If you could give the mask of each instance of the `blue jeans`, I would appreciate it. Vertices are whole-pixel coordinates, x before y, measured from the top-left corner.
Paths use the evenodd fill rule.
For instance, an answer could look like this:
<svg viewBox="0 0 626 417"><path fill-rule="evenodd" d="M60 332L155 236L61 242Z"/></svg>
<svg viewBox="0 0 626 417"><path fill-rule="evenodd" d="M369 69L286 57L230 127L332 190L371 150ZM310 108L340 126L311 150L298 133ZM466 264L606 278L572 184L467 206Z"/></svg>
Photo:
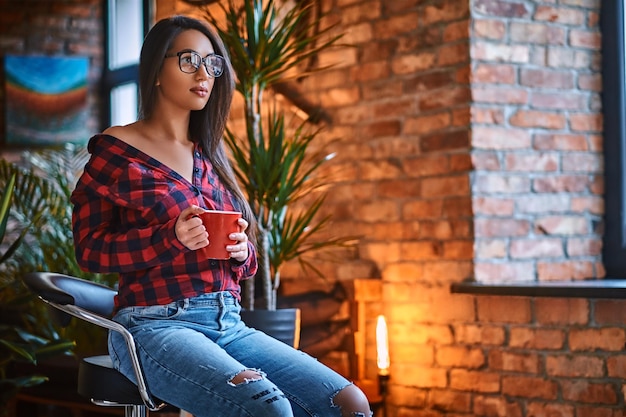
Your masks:
<svg viewBox="0 0 626 417"><path fill-rule="evenodd" d="M248 417L326 417L341 416L340 410L333 402L334 396L351 382L310 356L245 325L240 318L240 304L229 292L215 292L165 305L122 308L113 319L130 330L134 336L148 388L152 395L167 403L190 412L195 416ZM109 351L116 368L134 382L135 378L124 340L118 333L109 332ZM243 370L257 369L264 377L235 384L231 380Z"/></svg>

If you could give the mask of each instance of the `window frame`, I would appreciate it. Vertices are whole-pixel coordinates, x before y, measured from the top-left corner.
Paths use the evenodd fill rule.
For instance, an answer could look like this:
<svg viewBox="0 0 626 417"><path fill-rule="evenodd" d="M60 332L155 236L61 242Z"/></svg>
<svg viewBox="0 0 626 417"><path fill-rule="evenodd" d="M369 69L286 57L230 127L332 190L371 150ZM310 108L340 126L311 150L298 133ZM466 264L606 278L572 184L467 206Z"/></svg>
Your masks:
<svg viewBox="0 0 626 417"><path fill-rule="evenodd" d="M624 168L626 163L626 138L625 99L626 95L625 82L626 68L625 61L624 0L603 0L600 19L603 57L602 69L603 89L602 100L604 124L604 147L605 209L603 247L603 261L608 278L626 278L626 206L626 185Z"/></svg>
<svg viewBox="0 0 626 417"><path fill-rule="evenodd" d="M100 86L100 91L102 100L101 107L101 131L111 125L111 93L117 87L129 83L139 84L138 73L138 56L137 64L130 65L111 70L110 65L109 49L111 40L108 35L111 22L110 7L110 0L107 0L104 4L104 43L103 47L104 53L103 71ZM143 17L142 26L142 32L144 37L148 32L153 22L154 10L153 1L149 0L141 0Z"/></svg>

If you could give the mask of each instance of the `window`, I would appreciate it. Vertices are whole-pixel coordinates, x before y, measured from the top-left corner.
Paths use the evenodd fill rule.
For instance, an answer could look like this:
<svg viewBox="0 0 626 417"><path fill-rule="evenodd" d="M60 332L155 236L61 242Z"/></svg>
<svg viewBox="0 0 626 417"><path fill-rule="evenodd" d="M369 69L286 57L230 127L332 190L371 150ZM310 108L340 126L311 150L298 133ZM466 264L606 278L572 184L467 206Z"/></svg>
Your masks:
<svg viewBox="0 0 626 417"><path fill-rule="evenodd" d="M624 4L625 0L603 0L601 12L603 69L603 101L604 133L605 177L605 217L603 249L603 259L607 274L607 278L626 278L626 181L624 168L626 163L626 132L625 81L626 77L624 29L625 25Z"/></svg>
<svg viewBox="0 0 626 417"><path fill-rule="evenodd" d="M136 120L138 112L138 65L140 52L143 39L149 27L151 13L149 0L107 0L106 20L105 20L107 35L105 39L105 69L103 75L103 90L104 104L102 125L104 126L128 124Z"/></svg>

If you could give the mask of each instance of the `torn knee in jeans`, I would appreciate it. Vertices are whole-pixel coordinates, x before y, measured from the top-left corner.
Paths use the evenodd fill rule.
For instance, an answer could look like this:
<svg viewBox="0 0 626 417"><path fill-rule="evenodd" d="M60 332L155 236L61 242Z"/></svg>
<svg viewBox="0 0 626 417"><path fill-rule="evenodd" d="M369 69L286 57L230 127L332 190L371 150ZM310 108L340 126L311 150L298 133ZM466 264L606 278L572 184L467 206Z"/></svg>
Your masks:
<svg viewBox="0 0 626 417"><path fill-rule="evenodd" d="M291 416L291 406L283 392L273 385L263 384L259 384L252 389L258 389L258 391L253 393L250 398L256 402L263 405L265 412L272 412L271 416L278 415L286 415L287 410ZM235 375L228 381L229 385L235 387L253 383L263 380L267 376L263 371L256 369L245 369Z"/></svg>
<svg viewBox="0 0 626 417"><path fill-rule="evenodd" d="M371 417L373 414L370 408L368 399L360 389L354 385L348 385L337 393L332 399L333 406L339 407L342 417Z"/></svg>
<svg viewBox="0 0 626 417"><path fill-rule="evenodd" d="M245 369L238 373L231 378L228 382L231 386L236 386L240 384L245 384L261 380L265 377L265 374L259 370L255 369Z"/></svg>

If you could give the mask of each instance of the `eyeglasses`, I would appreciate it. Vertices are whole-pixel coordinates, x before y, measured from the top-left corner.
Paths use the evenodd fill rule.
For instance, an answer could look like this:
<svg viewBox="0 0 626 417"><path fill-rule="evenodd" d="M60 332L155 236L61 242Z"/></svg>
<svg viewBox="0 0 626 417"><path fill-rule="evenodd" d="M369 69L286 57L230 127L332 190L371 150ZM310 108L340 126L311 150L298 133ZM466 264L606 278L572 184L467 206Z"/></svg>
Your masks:
<svg viewBox="0 0 626 417"><path fill-rule="evenodd" d="M181 51L174 54L166 54L164 58L179 57L179 67L182 72L191 74L197 72L201 65L204 64L204 65L209 77L216 78L222 75L224 68L224 59L222 56L215 54L210 54L203 58L195 51Z"/></svg>

